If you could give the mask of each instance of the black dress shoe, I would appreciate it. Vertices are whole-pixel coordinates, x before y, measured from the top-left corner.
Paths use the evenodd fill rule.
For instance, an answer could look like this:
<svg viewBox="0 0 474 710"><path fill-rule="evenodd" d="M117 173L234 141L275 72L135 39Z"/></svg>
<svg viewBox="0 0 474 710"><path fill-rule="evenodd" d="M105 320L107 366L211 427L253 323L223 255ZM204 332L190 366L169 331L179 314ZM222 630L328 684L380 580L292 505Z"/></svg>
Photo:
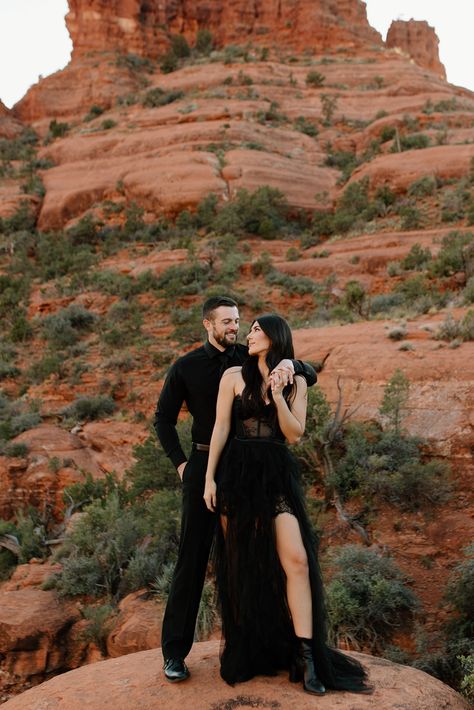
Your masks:
<svg viewBox="0 0 474 710"><path fill-rule="evenodd" d="M171 682L177 682L185 680L189 677L190 673L183 659L177 658L169 658L165 659L164 666L164 673L166 678Z"/></svg>

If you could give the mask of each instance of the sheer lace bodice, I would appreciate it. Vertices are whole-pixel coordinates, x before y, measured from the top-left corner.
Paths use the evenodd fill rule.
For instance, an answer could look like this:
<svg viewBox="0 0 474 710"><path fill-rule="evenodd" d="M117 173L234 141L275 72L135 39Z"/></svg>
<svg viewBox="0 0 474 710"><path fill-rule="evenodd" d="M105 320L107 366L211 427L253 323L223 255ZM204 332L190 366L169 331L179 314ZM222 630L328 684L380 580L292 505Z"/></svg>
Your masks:
<svg viewBox="0 0 474 710"><path fill-rule="evenodd" d="M247 439L253 439L260 438L273 440L279 442L284 442L285 438L280 429L273 405L271 403L263 407L259 417L245 417L242 406L242 400L239 394L234 400L233 405L233 422L235 434L238 438Z"/></svg>

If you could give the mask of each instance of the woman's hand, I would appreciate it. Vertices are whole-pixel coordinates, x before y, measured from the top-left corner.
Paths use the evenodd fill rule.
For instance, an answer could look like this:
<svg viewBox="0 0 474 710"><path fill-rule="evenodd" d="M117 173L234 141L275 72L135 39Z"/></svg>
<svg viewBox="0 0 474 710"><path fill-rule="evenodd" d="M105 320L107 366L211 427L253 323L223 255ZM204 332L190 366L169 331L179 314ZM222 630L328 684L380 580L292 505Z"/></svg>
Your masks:
<svg viewBox="0 0 474 710"><path fill-rule="evenodd" d="M274 399L283 394L283 390L288 383L288 379L287 374L282 372L278 370L274 370L270 375L270 385L272 394Z"/></svg>
<svg viewBox="0 0 474 710"><path fill-rule="evenodd" d="M215 512L216 504L216 496L217 488L215 480L210 480L206 478L204 494L204 499L207 507L211 512Z"/></svg>

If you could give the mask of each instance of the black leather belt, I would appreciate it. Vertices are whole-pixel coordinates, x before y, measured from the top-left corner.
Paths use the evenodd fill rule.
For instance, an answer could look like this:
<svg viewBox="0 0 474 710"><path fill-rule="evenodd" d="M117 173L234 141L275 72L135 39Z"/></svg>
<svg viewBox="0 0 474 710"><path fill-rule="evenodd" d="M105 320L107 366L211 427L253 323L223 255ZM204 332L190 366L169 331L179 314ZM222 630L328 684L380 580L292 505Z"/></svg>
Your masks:
<svg viewBox="0 0 474 710"><path fill-rule="evenodd" d="M193 448L194 448L199 451L204 451L208 452L210 449L210 445L197 443L193 442Z"/></svg>

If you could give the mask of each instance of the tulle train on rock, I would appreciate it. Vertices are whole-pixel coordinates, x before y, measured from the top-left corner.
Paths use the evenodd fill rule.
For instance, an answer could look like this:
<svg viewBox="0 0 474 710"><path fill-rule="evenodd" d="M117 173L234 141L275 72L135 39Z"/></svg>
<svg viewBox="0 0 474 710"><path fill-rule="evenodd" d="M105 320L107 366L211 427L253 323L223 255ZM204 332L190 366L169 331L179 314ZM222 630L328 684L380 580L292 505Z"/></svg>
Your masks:
<svg viewBox="0 0 474 710"><path fill-rule="evenodd" d="M317 674L327 688L357 691L365 690L365 671L358 662L326 644L326 621L322 581L317 556L317 540L310 525L299 480L297 461L284 443L275 438L233 438L221 463L218 478L218 510L223 516L225 531L218 525L214 557L217 585L223 624L223 645L221 653L221 677L230 684L245 681L257 675L273 675L283 669L289 669L296 655L296 639L286 598L286 578L276 551L274 520L278 512L292 512L298 520L308 560L312 597L313 621L313 653Z"/></svg>

